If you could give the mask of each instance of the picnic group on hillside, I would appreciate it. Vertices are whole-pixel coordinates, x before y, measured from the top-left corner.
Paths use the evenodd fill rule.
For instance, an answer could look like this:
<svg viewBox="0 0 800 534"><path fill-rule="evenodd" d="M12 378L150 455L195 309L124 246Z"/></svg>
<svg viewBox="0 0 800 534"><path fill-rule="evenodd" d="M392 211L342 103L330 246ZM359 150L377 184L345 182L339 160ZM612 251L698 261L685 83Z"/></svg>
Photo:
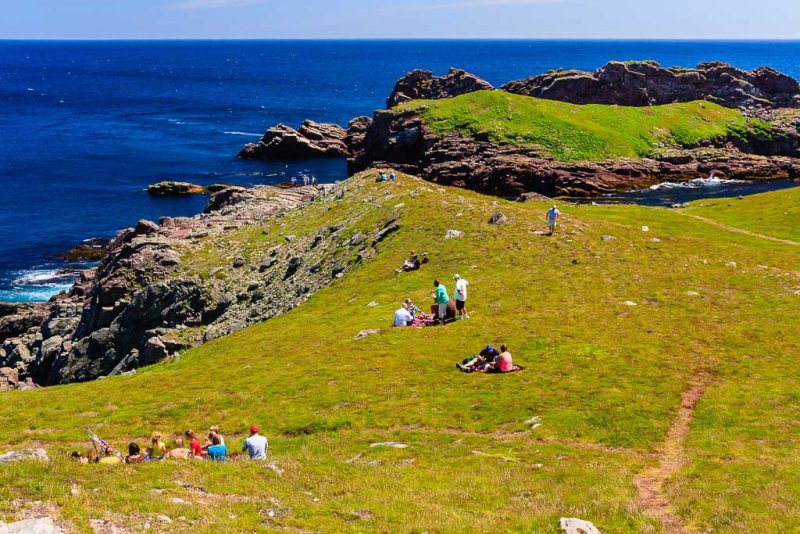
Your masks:
<svg viewBox="0 0 800 534"><path fill-rule="evenodd" d="M455 299L451 300L446 288L438 279L433 281L433 289L431 296L434 302L429 313L425 313L408 298L405 299L400 308L395 311L394 316L393 326L397 327L408 326L418 327L444 323L448 319L455 320L457 316L459 320L470 319L466 307L468 281L456 274L452 277L455 281L454 293Z"/></svg>
<svg viewBox="0 0 800 534"><path fill-rule="evenodd" d="M199 439L192 430L186 430L183 437L177 437L174 441L173 447L168 447L164 441L161 433L155 431L151 436L149 444L143 448L135 441L128 444L128 454L124 456L116 449L110 446L106 441L87 429L87 433L95 448L92 454L85 455L76 451L71 454L72 458L80 463L89 463L93 461L100 464L137 464L168 459L185 460L206 460L224 462L230 457L237 460L246 452L250 460L261 461L268 459L268 442L266 437L260 434L260 428L255 424L250 427L250 435L244 441L241 449L242 453L234 453L229 455L225 440L218 427L212 426L205 439L205 443L201 445Z"/></svg>

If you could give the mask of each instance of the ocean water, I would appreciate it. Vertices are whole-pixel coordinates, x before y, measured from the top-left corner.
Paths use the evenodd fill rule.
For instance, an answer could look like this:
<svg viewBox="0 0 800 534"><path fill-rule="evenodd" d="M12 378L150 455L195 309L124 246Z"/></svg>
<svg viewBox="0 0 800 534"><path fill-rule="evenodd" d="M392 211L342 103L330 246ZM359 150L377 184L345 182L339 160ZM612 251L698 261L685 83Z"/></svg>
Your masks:
<svg viewBox="0 0 800 534"><path fill-rule="evenodd" d="M451 66L467 69L497 85L555 68L596 69L612 59L655 59L666 65L692 66L702 61L722 60L748 70L765 64L800 78L800 42L531 41L289 41L58 42L0 41L0 186L4 199L0 217L0 301L41 301L70 284L69 277L54 274L67 265L53 257L90 238L112 236L117 229L133 225L138 219L195 214L204 207L205 197L152 198L143 191L149 183L170 179L201 183L270 184L307 171L323 182L345 178L345 162L337 160L276 163L241 161L234 157L244 143L257 140L266 128L280 121L296 127L304 118L345 124L351 118L382 107L397 78L417 67L443 73Z"/></svg>

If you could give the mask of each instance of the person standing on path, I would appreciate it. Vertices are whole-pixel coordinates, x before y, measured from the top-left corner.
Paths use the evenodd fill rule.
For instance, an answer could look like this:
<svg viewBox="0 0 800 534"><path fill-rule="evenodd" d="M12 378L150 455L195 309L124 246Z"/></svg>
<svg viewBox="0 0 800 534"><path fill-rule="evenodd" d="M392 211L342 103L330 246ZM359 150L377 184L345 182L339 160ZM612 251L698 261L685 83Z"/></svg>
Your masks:
<svg viewBox="0 0 800 534"><path fill-rule="evenodd" d="M450 300L444 285L440 283L438 279L434 281L434 291L432 295L438 305L438 318L443 323L447 313L447 306Z"/></svg>
<svg viewBox="0 0 800 534"><path fill-rule="evenodd" d="M553 235L560 213L556 206L554 204L548 211L546 216L547 222L549 229L549 235Z"/></svg>
<svg viewBox="0 0 800 534"><path fill-rule="evenodd" d="M256 461L262 461L267 459L268 442L267 439L259 434L260 428L254 424L250 428L250 436L244 442L242 449L242 451L247 451L251 460Z"/></svg>
<svg viewBox="0 0 800 534"><path fill-rule="evenodd" d="M467 290L468 282L462 278L461 278L459 274L454 274L455 288L454 294L456 302L456 309L460 320L469 319L469 316L465 305L467 298Z"/></svg>

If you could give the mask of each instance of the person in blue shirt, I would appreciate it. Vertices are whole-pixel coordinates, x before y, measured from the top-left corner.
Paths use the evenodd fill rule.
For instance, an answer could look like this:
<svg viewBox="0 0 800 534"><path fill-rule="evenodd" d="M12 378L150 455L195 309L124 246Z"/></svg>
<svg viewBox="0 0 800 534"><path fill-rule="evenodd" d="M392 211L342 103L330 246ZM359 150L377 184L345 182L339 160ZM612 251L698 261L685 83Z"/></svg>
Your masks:
<svg viewBox="0 0 800 534"><path fill-rule="evenodd" d="M227 457L227 449L225 445L221 443L221 438L218 434L214 434L212 438L212 445L207 448L207 455L209 459L214 461L225 462Z"/></svg>
<svg viewBox="0 0 800 534"><path fill-rule="evenodd" d="M393 169L390 173L389 178L390 181L394 182L396 179L396 174L394 170Z"/></svg>

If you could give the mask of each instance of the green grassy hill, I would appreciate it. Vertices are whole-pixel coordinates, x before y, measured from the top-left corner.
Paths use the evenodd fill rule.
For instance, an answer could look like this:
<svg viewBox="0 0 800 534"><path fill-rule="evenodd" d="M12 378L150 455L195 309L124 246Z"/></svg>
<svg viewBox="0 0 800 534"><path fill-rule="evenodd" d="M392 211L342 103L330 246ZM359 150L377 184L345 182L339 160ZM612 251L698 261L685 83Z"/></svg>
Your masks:
<svg viewBox="0 0 800 534"><path fill-rule="evenodd" d="M679 466L662 487L667 509L689 528L719 532L783 532L800 528L800 461L796 453L800 400L797 354L800 257L795 246L735 232L675 210L628 206L562 206L563 222L554 238L541 235L547 204L513 203L400 175L397 183L375 184L368 172L347 180L345 198L282 216L283 229L299 236L357 215L364 224L396 217L400 229L378 245L378 256L287 314L184 353L180 361L143 368L136 375L32 391L0 394L0 443L5 448L46 447L52 462L9 464L0 469L0 517L11 519L26 510L48 512L78 530L89 531L92 518L140 532L146 523L157 531L228 532L556 532L559 516L574 516L592 521L604 532L662 532L662 512L638 496L636 477L658 467L664 451L677 446ZM119 449L158 430L170 437L190 427L200 433L217 423L235 451L252 421L262 425L281 475L255 463L161 462L138 466L82 466L67 461L63 454L86 445L82 431L89 425ZM390 328L390 317L404 296L427 305L433 278L444 280L452 293L452 274L458 272L470 282L470 320L419 330ZM489 343L506 342L524 372L500 376L459 373L453 363ZM775 236L798 224L796 191L769 194L770 206L795 214L780 224L758 227L758 212L742 209L730 223ZM687 435L669 446L670 428L681 405L681 394L701 382L704 388ZM409 249L428 252L431 261L417 272L394 275ZM262 238L250 228L229 241L244 252ZM512 220L498 227L487 222L497 210ZM406 449L369 447L387 440L408 444ZM464 231L462 238L444 239L448 228ZM354 340L362 329L381 329L378 334ZM524 422L540 416L538 428Z"/></svg>
<svg viewBox="0 0 800 534"><path fill-rule="evenodd" d="M761 121L748 122L739 111L703 101L647 107L630 107L599 105L579 105L518 95L500 91L479 91L452 98L427 101L413 101L399 106L404 109L415 108L431 129L438 134L457 132L470 136L485 134L492 142L540 146L544 155L561 161L600 160L651 155L664 148L697 146L701 141L722 139L741 136L750 128L768 128L768 124Z"/></svg>

